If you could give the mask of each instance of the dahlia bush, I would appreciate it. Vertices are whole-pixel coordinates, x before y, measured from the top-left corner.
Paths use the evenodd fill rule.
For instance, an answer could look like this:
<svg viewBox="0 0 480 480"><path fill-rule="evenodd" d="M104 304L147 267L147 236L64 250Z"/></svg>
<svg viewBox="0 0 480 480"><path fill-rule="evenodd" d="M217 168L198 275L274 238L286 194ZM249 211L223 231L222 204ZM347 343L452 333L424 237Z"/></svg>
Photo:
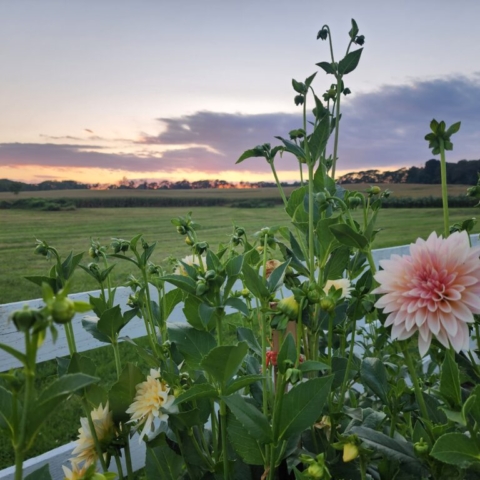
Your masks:
<svg viewBox="0 0 480 480"><path fill-rule="evenodd" d="M351 92L346 80L360 62L365 39L352 19L344 56L335 58L330 28L324 24L316 38L329 43L330 59L315 64L321 69L302 81L292 80L293 100L301 112L297 128L278 138L276 147L266 142L243 152L236 163L256 158L269 164L291 223L287 226L267 226L252 234L236 224L228 241L212 248L190 213L171 220L185 246L186 256L168 266L152 264L151 257L157 245L140 234L129 240L114 238L110 246L91 241L89 263L72 253L63 259L54 247L39 239L35 252L55 261L47 276L29 278L41 288L45 306L39 309L21 309L11 317L17 329L25 336L26 352L0 345L24 364L23 372L3 375L0 388L0 428L10 432L16 460L16 480L22 479L23 461L42 423L54 409L73 394L80 396L84 412L70 467L64 466L65 479L111 479L113 463L120 478L134 479L130 442L146 442L145 476L148 480L319 479L353 480L480 479L480 395L479 378L480 250L470 245L475 219L449 226L445 151L453 149L452 137L461 126L433 120L426 138L434 155L441 155L444 226L410 246L410 254L381 261L378 271L372 251L382 202L391 193L374 185L365 192L345 191L335 180L340 141L341 105ZM96 339L113 349L117 380L109 390L97 375L97 365L77 352L71 318L91 309L94 313L83 319L84 328ZM59 378L43 392L35 392L35 355L46 335L55 336L58 328L65 328L71 357L59 360ZM78 267L97 281L100 289L88 304L68 299L70 279ZM282 154L298 167L300 186L287 197L278 179L274 160ZM121 304L109 277L116 262L128 262L133 271L125 282L130 291L128 302ZM122 329L132 321L145 334L148 346L122 336ZM135 345L139 361L125 362L117 345L124 340ZM182 313L182 322L167 321L175 308ZM480 197L480 182L468 195ZM49 479L48 467L36 473Z"/></svg>

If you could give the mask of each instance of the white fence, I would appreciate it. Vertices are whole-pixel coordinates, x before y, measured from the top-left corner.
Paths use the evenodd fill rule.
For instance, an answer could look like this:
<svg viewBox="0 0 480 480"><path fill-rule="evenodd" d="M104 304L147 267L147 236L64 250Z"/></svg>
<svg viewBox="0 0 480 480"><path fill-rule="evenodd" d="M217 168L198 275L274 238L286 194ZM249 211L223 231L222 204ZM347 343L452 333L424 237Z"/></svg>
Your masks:
<svg viewBox="0 0 480 480"><path fill-rule="evenodd" d="M62 465L68 465L68 461L75 446L75 442L71 442L24 462L24 476L48 463L53 480L64 479ZM36 309L42 305L41 299L0 305L0 343L5 343L21 351L24 347L24 336L16 331L15 327L8 319L11 313L26 304ZM59 330L57 342L53 343L49 336L38 352L38 362L49 360L68 355L68 348L63 328ZM81 321L84 314L77 314L72 321L78 352L85 351L106 345L94 339L82 326ZM134 472L145 465L145 447L143 441L140 445L136 434L130 441ZM146 335L145 327L142 320L135 318L122 330L122 336L137 338ZM388 258L393 254L403 255L408 254L409 246L396 247L380 249L373 251L373 257L377 267L380 260ZM0 372L19 367L21 363L0 349ZM128 309L126 303L131 290L121 286L117 290L116 299L122 310ZM168 321L174 323L185 322L180 306L176 306ZM71 299L89 301L89 295L99 296L99 291L69 295ZM10 467L0 471L0 480L11 480L14 476L14 467ZM479 245L478 234L471 237L472 245ZM110 471L116 471L113 461L110 467Z"/></svg>

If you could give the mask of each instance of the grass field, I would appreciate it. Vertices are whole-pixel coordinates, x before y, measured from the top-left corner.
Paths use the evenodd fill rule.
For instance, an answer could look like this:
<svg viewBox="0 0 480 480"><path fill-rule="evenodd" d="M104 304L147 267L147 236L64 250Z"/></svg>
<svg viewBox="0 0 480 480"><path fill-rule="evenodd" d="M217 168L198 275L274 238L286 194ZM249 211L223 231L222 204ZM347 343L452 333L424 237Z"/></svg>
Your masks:
<svg viewBox="0 0 480 480"><path fill-rule="evenodd" d="M147 242L158 242L152 261L158 264L165 264L168 256L182 257L190 253L182 237L178 235L170 221L174 217L186 214L188 210L183 208L148 208L98 209L80 209L69 212L41 212L25 210L0 210L0 304L40 297L40 289L22 277L26 275L46 274L52 263L33 253L36 238L44 240L58 249L63 257L73 250L75 254L89 249L90 238L98 239L104 244L109 244L112 237L120 237L128 240L139 233L143 234ZM228 241L233 222L245 228L249 236L262 227L283 224L287 225L289 220L282 207L255 209L236 209L225 207L198 207L193 209L194 218L203 228L199 234L201 239L207 241L213 246ZM378 226L384 230L377 236L375 247L379 248L410 243L419 236L427 236L433 229L442 232L442 214L440 209L389 209L379 212ZM85 272L77 271L73 285L74 292L96 289L96 285ZM131 271L129 263L120 261L112 272L116 284L124 284L128 275ZM451 209L451 223L475 216L476 209ZM87 264L89 259L86 255L83 263Z"/></svg>
<svg viewBox="0 0 480 480"><path fill-rule="evenodd" d="M278 197L278 192L276 188L261 188L257 189L207 189L185 190L131 190L127 189L105 190L57 190L30 192L22 192L18 195L8 192L0 192L0 201L5 200L9 201L32 197L49 199L68 198L115 198L122 197L133 198L137 197L202 198L225 198L232 201L241 200L257 200ZM410 197L441 197L440 185L414 184L405 184L375 184L383 189L389 189L395 196ZM449 185L449 196L464 195L469 186L463 185ZM371 184L343 184L342 187L351 190L364 191ZM294 188L286 186L285 191L287 197Z"/></svg>

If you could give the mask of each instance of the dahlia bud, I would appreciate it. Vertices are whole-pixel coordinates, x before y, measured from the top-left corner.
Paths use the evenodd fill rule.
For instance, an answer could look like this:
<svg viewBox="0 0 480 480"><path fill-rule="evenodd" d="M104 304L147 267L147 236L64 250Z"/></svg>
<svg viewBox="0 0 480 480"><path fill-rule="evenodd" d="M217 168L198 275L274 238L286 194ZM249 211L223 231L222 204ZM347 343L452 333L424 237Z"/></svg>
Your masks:
<svg viewBox="0 0 480 480"><path fill-rule="evenodd" d="M320 308L325 311L329 313L332 313L335 309L335 303L329 296L322 298L320 301Z"/></svg>
<svg viewBox="0 0 480 480"><path fill-rule="evenodd" d="M35 324L36 320L36 311L31 309L26 305L25 305L22 310L19 310L13 313L11 317L18 331L26 332Z"/></svg>
<svg viewBox="0 0 480 480"><path fill-rule="evenodd" d="M67 323L74 317L75 313L75 309L74 302L68 298L64 298L60 299L56 298L53 303L51 307L51 312L54 322L61 324Z"/></svg>
<svg viewBox="0 0 480 480"><path fill-rule="evenodd" d="M283 299L278 302L277 309L291 319L297 319L299 311L299 304L295 299L293 295Z"/></svg>
<svg viewBox="0 0 480 480"><path fill-rule="evenodd" d="M352 461L356 458L357 458L359 454L359 450L357 445L353 443L345 443L343 449L343 460L344 462L348 462Z"/></svg>

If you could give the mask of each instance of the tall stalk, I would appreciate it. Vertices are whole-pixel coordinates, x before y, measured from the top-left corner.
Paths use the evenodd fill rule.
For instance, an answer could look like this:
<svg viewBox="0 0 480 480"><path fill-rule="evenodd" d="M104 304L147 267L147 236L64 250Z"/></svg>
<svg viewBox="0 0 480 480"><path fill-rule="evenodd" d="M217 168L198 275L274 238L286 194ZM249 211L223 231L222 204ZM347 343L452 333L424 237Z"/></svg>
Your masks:
<svg viewBox="0 0 480 480"><path fill-rule="evenodd" d="M443 213L444 227L444 238L447 238L449 235L449 217L448 200L447 177L446 163L445 154L444 141L441 137L439 140L440 148L440 154L441 160L440 164L441 170L441 178L442 200Z"/></svg>

